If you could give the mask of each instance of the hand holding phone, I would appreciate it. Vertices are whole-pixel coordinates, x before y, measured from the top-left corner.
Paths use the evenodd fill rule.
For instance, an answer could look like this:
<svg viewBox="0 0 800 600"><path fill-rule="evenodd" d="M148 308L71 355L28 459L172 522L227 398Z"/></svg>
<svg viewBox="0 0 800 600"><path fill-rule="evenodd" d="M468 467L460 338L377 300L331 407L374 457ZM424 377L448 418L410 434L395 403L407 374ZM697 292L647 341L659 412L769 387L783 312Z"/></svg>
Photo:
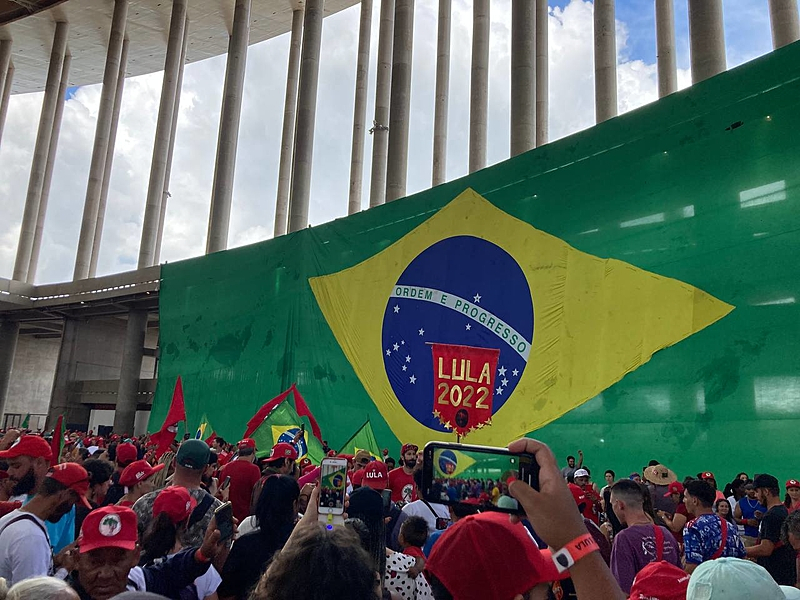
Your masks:
<svg viewBox="0 0 800 600"><path fill-rule="evenodd" d="M344 525L345 496L347 481L347 460L342 458L326 458L321 461L318 510L318 521L325 523L329 530L335 525Z"/></svg>
<svg viewBox="0 0 800 600"><path fill-rule="evenodd" d="M220 487L220 490L224 490L228 488L230 484L231 480L231 476L227 476Z"/></svg>
<svg viewBox="0 0 800 600"><path fill-rule="evenodd" d="M216 527L220 532L222 540L227 540L233 537L234 533L234 526L232 508L231 502L226 502L214 510L214 514L216 522Z"/></svg>

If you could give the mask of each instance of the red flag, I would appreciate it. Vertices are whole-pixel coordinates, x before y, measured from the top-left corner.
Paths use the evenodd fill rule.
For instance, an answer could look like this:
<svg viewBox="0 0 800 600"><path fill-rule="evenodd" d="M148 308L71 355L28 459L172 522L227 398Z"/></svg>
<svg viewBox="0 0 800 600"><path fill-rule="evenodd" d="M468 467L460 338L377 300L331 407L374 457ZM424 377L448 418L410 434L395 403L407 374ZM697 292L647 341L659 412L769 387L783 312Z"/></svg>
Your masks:
<svg viewBox="0 0 800 600"><path fill-rule="evenodd" d="M212 431L211 435L205 440L203 441L205 441L207 445L211 446L212 443L217 436L216 432Z"/></svg>
<svg viewBox="0 0 800 600"><path fill-rule="evenodd" d="M53 434L51 442L51 452L52 450L51 466L54 466L58 464L63 446L64 437L63 426L63 415L59 415Z"/></svg>
<svg viewBox="0 0 800 600"><path fill-rule="evenodd" d="M310 410L305 401L297 389L296 384L292 384L292 389L294 396L296 410L299 416L304 416L309 419L313 434L321 443L322 439L321 431L316 420Z"/></svg>
<svg viewBox="0 0 800 600"><path fill-rule="evenodd" d="M432 344L434 375L433 414L447 428L462 436L475 429L491 423L494 388L497 366L500 351L495 349L443 344Z"/></svg>
<svg viewBox="0 0 800 600"><path fill-rule="evenodd" d="M259 410L248 422L243 438L247 438L251 436L254 431L260 426L263 421L275 407L283 401L292 392L294 385L263 405Z"/></svg>
<svg viewBox="0 0 800 600"><path fill-rule="evenodd" d="M178 424L182 421L186 422L186 417L181 377L178 376L175 386L171 403L166 417L159 431L151 435L151 442L157 445L156 454L156 458L160 458L164 453L168 451L176 436Z"/></svg>

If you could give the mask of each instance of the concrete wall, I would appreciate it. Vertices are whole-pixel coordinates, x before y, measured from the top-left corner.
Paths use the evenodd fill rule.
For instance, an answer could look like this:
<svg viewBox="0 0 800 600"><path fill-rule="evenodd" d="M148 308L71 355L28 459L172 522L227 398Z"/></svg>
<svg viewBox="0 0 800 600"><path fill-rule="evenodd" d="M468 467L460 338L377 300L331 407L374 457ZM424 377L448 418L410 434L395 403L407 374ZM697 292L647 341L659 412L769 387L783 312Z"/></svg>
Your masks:
<svg viewBox="0 0 800 600"><path fill-rule="evenodd" d="M89 423L89 429L97 432L99 426L113 426L114 414L114 410L97 409L93 409L90 414ZM133 435L138 436L144 435L146 432L150 414L150 411L137 411L135 416L134 433Z"/></svg>
<svg viewBox="0 0 800 600"><path fill-rule="evenodd" d="M30 336L24 335L19 338L13 364L5 413L47 415L54 379L54 375L60 344L60 339L41 339Z"/></svg>

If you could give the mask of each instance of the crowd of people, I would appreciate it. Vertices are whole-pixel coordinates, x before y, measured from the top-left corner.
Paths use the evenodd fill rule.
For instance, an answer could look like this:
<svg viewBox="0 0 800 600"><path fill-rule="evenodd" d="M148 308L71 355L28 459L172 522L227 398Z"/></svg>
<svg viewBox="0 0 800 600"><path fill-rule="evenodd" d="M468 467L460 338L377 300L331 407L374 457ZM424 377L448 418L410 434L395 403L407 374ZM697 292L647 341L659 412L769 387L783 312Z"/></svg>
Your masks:
<svg viewBox="0 0 800 600"><path fill-rule="evenodd" d="M451 479L434 499L422 497L424 462L416 444L403 444L396 468L366 451L338 456L348 460L346 513L343 526L324 525L318 516L320 469L289 443L277 443L262 460L252 438L231 445L218 436L209 442L185 438L159 457L147 438L67 433L61 452L45 436L11 430L0 441L0 600L108 600L112 598L167 598L179 600L375 600L543 600L572 598L610 600L800 599L796 557L800 546L800 482L793 479L781 486L772 475L740 473L720 491L711 471L683 479L655 460L640 473L621 478L606 470L602 488L593 482L581 452L561 469L548 446L531 438L512 442L510 451L533 454L540 467L538 490L519 480Z"/></svg>

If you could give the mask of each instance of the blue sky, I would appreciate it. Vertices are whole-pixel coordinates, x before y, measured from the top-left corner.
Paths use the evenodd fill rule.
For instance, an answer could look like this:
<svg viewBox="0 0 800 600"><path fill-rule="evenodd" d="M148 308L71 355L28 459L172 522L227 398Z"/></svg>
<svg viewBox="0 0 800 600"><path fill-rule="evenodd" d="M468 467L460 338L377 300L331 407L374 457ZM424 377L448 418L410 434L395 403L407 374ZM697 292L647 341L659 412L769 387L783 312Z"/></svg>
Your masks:
<svg viewBox="0 0 800 600"><path fill-rule="evenodd" d="M248 54L231 219L229 247L256 242L272 236L289 35L252 45ZM221 56L186 66L161 260L175 261L204 253L226 57ZM357 5L324 20L310 214L313 225L346 215L359 9ZM126 80L98 273L108 274L133 268L138 252L162 76L159 72ZM101 88L97 85L68 90L36 283L71 280L87 182ZM594 124L592 6L588 0L550 0L550 139L560 138ZM32 155L42 94L13 96L0 150L0 277L11 277ZM409 194L430 187L432 151L432 109L434 92L437 0L416 0L408 190ZM619 109L621 113L657 100L654 0L617 0L618 42ZM451 179L467 173L472 0L454 0L447 177ZM488 156L490 165L509 157L510 0L492 0ZM723 0L728 64L731 68L771 50L768 0ZM675 0L678 76L680 86L690 83L687 0ZM367 116L371 122L374 107L379 1L375 3ZM363 189L368 191L372 139L366 136Z"/></svg>

